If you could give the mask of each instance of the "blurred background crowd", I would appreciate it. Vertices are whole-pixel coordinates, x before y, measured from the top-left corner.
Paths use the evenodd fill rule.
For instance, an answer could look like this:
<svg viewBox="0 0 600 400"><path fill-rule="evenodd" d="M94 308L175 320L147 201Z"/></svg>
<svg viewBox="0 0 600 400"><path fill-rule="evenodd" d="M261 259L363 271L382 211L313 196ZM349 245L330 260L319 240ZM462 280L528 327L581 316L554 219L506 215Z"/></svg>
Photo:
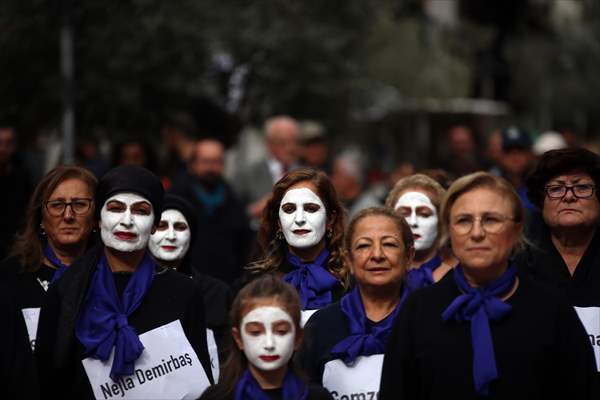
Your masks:
<svg viewBox="0 0 600 400"><path fill-rule="evenodd" d="M227 253L232 257L214 275L226 281L251 257L257 221L273 185L287 171L303 165L327 171L351 216L365 207L381 204L397 179L422 171L447 187L455 178L480 169L506 177L518 190L527 207L532 207L523 191L524 179L537 156L550 149L580 146L599 151L600 35L600 4L591 0L368 0L220 2L214 1L165 2L154 0L59 2L7 0L0 3L0 93L0 181L2 186L0 256L4 256L22 220L32 188L47 171L63 162L84 166L99 177L114 165L141 164L161 177L164 187L198 205L204 217L194 249L208 259Z"/></svg>

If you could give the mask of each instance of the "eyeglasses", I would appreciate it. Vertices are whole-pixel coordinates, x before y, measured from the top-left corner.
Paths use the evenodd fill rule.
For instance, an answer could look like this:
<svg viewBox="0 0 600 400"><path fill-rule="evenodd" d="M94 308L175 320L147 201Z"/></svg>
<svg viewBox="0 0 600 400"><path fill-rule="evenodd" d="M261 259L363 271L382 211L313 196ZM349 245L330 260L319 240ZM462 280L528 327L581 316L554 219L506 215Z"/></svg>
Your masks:
<svg viewBox="0 0 600 400"><path fill-rule="evenodd" d="M65 202L64 200L55 200L46 202L45 206L47 211L50 215L55 217L62 216L65 211L67 206L70 206L73 213L77 215L82 215L87 213L91 209L92 201L94 200L87 198L82 198L80 199L73 199L69 202Z"/></svg>
<svg viewBox="0 0 600 400"><path fill-rule="evenodd" d="M512 218L499 214L491 213L493 214L485 214L480 217L474 217L471 215L460 215L451 221L451 228L457 235L465 235L471 232L477 220L479 220L481 228L485 233L492 234L499 233L504 227L507 221L516 221Z"/></svg>
<svg viewBox="0 0 600 400"><path fill-rule="evenodd" d="M547 185L544 189L547 196L552 199L562 199L570 189L574 197L584 199L590 198L594 195L595 191L595 184L586 184L564 185L560 185Z"/></svg>

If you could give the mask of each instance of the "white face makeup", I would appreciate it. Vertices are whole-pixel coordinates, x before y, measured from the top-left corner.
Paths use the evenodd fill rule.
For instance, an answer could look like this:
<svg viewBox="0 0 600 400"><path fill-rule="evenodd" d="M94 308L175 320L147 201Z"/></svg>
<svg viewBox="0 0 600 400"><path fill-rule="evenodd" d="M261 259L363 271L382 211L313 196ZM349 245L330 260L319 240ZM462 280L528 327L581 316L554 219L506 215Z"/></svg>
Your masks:
<svg viewBox="0 0 600 400"><path fill-rule="evenodd" d="M293 355L295 340L295 327L291 317L288 313L279 307L271 306L262 306L253 309L243 317L240 328L241 338L243 346L243 350L249 362L258 369L267 371L276 370L286 365Z"/></svg>
<svg viewBox="0 0 600 400"><path fill-rule="evenodd" d="M311 190L307 188L290 189L281 200L279 211L279 217L282 230L287 243L291 246L297 248L305 248L313 246L319 243L325 234L327 218L326 214L326 210L320 198Z"/></svg>
<svg viewBox="0 0 600 400"><path fill-rule="evenodd" d="M436 209L429 197L422 193L418 192L405 192L398 200L395 206L395 210L399 212L406 220L410 226L412 231L415 245L415 250L418 251L430 249L438 235L438 217Z"/></svg>
<svg viewBox="0 0 600 400"><path fill-rule="evenodd" d="M154 214L150 202L145 198L133 193L127 192L119 193L109 198L103 205L100 216L100 222L99 226L102 240L107 247L124 252L131 252L144 249L148 243L152 229L154 220Z"/></svg>
<svg viewBox="0 0 600 400"><path fill-rule="evenodd" d="M151 237L148 245L153 256L159 260L170 261L178 260L184 257L189 247L191 234L187 221L182 213L178 210L172 209L168 209L162 213L160 222L155 232Z"/></svg>

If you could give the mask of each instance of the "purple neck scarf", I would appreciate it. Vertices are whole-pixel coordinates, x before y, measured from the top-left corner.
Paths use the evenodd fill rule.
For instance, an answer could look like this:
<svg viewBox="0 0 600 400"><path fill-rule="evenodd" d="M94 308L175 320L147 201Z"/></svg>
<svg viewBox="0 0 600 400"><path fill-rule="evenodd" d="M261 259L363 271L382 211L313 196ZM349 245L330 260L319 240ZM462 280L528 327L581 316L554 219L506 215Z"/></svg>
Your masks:
<svg viewBox="0 0 600 400"><path fill-rule="evenodd" d="M416 290L430 285L434 283L433 275L433 271L441 265L442 261L441 257L437 255L425 263L421 264L418 268L412 269L407 272L406 282L409 289L412 292Z"/></svg>
<svg viewBox="0 0 600 400"><path fill-rule="evenodd" d="M513 287L516 277L516 267L511 264L502 276L487 286L475 288L471 287L466 280L461 265L457 266L453 271L454 279L458 287L463 293L454 299L448 308L441 314L444 321L453 319L459 322L471 321L471 335L473 351L473 374L476 392L480 395L485 396L489 395L489 386L492 381L498 378L498 374L489 322L499 320L509 314L512 307L498 298Z"/></svg>
<svg viewBox="0 0 600 400"><path fill-rule="evenodd" d="M65 272L68 266L60 261L53 250L51 246L47 243L44 249L44 255L56 269L52 277L50 284L52 284L59 279Z"/></svg>
<svg viewBox="0 0 600 400"><path fill-rule="evenodd" d="M235 400L271 400L271 397L265 393L248 369L247 368L238 382L235 389ZM304 382L299 379L289 368L283 380L282 395L283 400L306 400L308 396L308 389Z"/></svg>
<svg viewBox="0 0 600 400"><path fill-rule="evenodd" d="M115 351L114 360L111 368L110 377L114 380L134 373L134 364L142 352L144 348L136 332L129 324L127 319L140 305L153 280L155 267L154 261L147 250L143 260L134 272L128 282L121 299L117 294L114 278L104 253L101 258L91 282L75 331L77 337L85 348L86 354L105 362L110 356L114 345Z"/></svg>
<svg viewBox="0 0 600 400"><path fill-rule="evenodd" d="M369 330L367 319L358 286L355 286L350 293L343 296L340 302L341 309L347 318L350 330L350 335L335 345L331 351L331 355L336 359L341 359L345 364L350 365L354 362L357 357L363 355L383 354L389 338L394 321L401 307L409 292L403 286L399 301L390 315L370 328Z"/></svg>
<svg viewBox="0 0 600 400"><path fill-rule="evenodd" d="M338 280L329 272L325 269L329 256L329 251L325 248L317 257L314 262L304 263L297 257L289 253L286 256L288 262L297 269L288 273L283 277L284 281L291 284L299 293L303 310L310 309L320 309L332 303L332 295L331 290L338 284Z"/></svg>

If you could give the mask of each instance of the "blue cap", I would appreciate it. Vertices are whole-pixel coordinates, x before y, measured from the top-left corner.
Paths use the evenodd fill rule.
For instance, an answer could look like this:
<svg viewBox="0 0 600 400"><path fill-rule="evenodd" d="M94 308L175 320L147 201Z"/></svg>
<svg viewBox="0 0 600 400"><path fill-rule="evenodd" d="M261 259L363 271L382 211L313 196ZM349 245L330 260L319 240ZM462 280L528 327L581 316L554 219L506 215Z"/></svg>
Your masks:
<svg viewBox="0 0 600 400"><path fill-rule="evenodd" d="M501 135L502 139L502 149L504 152L508 151L512 149L518 149L531 150L533 145L532 139L529 134L525 131L515 126L511 126L503 130Z"/></svg>

